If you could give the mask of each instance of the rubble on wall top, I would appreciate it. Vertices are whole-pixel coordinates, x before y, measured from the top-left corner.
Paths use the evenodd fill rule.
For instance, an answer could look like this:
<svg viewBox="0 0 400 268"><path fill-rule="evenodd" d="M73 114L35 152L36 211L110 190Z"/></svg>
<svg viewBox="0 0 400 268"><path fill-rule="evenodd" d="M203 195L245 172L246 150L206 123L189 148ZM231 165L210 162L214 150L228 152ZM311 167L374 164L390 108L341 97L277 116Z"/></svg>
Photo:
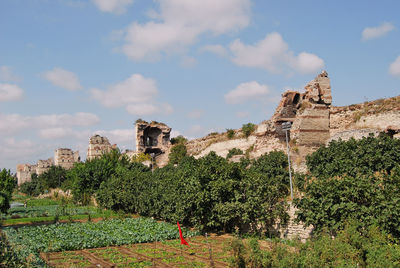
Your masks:
<svg viewBox="0 0 400 268"><path fill-rule="evenodd" d="M93 144L108 144L108 145L110 144L108 139L105 137L101 136L97 134L93 136L90 139L90 143Z"/></svg>

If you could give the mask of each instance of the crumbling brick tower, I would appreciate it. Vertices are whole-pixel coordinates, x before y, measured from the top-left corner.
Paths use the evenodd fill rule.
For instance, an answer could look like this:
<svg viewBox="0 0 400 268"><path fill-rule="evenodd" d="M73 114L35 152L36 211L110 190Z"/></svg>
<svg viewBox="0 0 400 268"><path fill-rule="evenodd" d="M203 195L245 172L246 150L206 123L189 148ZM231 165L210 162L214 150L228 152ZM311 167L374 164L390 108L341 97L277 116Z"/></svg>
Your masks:
<svg viewBox="0 0 400 268"><path fill-rule="evenodd" d="M324 144L330 138L330 127L329 123L330 119L330 111L332 100L330 82L327 72L325 70L305 86L305 93L300 93L296 91L287 91L282 95L282 99L273 117L273 121L276 128L276 134L280 137L286 136L281 127L283 122L292 122L292 128L290 131L290 138L296 140L297 145L314 146L318 146Z"/></svg>
<svg viewBox="0 0 400 268"><path fill-rule="evenodd" d="M112 149L116 148L116 145L111 145L108 139L99 135L93 135L89 140L89 144L87 152L87 158L85 159L90 160L101 157L104 153L109 153Z"/></svg>
<svg viewBox="0 0 400 268"><path fill-rule="evenodd" d="M166 124L153 121L154 122L149 123L145 121L139 120L135 123L136 135L136 149L138 153L154 154L158 165L164 165L168 160L168 155L171 144L170 141L170 136L171 128L166 125Z"/></svg>

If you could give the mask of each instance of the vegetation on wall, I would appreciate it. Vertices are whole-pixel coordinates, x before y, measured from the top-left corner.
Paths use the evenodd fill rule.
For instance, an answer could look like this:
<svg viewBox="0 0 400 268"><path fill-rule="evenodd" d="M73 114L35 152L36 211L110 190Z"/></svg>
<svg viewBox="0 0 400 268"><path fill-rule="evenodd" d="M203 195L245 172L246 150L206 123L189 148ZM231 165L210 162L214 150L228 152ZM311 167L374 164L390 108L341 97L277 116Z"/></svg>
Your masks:
<svg viewBox="0 0 400 268"><path fill-rule="evenodd" d="M242 126L242 130L243 134L246 138L250 136L255 130L256 129L256 125L252 123L246 123L248 124L243 124Z"/></svg>
<svg viewBox="0 0 400 268"><path fill-rule="evenodd" d="M188 141L187 138L183 137L185 136L179 135L177 136L173 138L172 137L170 141L172 145L176 144L185 143Z"/></svg>
<svg viewBox="0 0 400 268"><path fill-rule="evenodd" d="M230 159L231 158L235 155L242 155L244 154L242 150L237 148L233 148L229 150L227 155L226 158L226 159Z"/></svg>
<svg viewBox="0 0 400 268"><path fill-rule="evenodd" d="M228 139L232 139L235 135L235 131L232 129L226 129L227 131L226 132Z"/></svg>

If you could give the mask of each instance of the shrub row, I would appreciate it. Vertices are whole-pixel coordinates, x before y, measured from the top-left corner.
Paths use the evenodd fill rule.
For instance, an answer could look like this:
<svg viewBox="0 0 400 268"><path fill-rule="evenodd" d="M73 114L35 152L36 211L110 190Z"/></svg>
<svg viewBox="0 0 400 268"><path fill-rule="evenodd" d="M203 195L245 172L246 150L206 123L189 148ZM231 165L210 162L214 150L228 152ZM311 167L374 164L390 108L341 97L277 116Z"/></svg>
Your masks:
<svg viewBox="0 0 400 268"><path fill-rule="evenodd" d="M272 152L254 161L244 160L239 163L232 163L212 152L203 158L184 157L178 165L168 165L163 168L156 169L153 173L140 164L128 166L118 165L115 171L108 180L104 180L96 191L96 198L100 205L106 208L149 216L174 222L179 221L187 225L196 227L202 230L226 231L243 230L245 227L255 231L260 227L269 227L278 219L287 220L286 204L283 200L288 193L288 173L286 157L282 152Z"/></svg>

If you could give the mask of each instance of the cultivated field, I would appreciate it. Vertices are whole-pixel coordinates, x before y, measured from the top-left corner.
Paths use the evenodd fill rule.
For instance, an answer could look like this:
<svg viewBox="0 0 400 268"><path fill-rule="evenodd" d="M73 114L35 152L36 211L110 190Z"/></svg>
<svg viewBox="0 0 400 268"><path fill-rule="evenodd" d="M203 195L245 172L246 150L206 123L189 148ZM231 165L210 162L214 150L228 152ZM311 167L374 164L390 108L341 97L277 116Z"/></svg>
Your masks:
<svg viewBox="0 0 400 268"><path fill-rule="evenodd" d="M184 246L180 244L180 240L171 240L160 242L147 243L108 247L87 249L83 250L48 253L41 253L40 256L45 260L47 264L53 267L227 267L229 264L229 258L231 254L229 246L233 237L226 235L221 236L212 236L207 239L203 236L198 236L186 239L191 246Z"/></svg>

